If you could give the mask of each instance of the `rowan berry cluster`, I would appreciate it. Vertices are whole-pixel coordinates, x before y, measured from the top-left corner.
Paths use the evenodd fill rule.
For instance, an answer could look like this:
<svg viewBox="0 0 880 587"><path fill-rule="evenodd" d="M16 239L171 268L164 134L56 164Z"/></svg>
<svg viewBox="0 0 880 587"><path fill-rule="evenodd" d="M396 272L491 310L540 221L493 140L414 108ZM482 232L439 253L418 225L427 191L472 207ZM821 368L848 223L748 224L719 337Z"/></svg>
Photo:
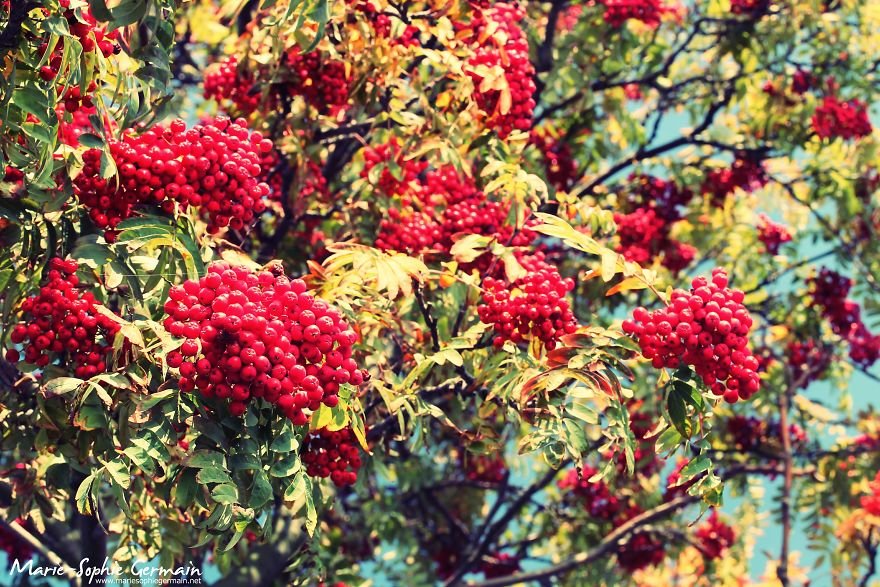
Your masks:
<svg viewBox="0 0 880 587"><path fill-rule="evenodd" d="M736 414L727 419L726 428L728 433L731 437L734 446L741 450L748 451L757 451L772 452L766 448L770 445L780 446L782 437L779 420L768 420L752 416L744 416ZM805 431L795 423L789 425L788 433L791 444L796 448L804 447L808 439Z"/></svg>
<svg viewBox="0 0 880 587"><path fill-rule="evenodd" d="M682 457L678 459L675 467L668 477L666 483L666 488L663 497L665 502L686 495L689 488L697 482L696 477L682 484L682 470L690 463L690 459Z"/></svg>
<svg viewBox="0 0 880 587"><path fill-rule="evenodd" d="M825 139L841 138L845 140L850 140L869 136L873 131L866 107L860 100L854 99L847 101L841 101L833 96L827 96L817 108L811 120L813 130L818 137Z"/></svg>
<svg viewBox="0 0 880 587"><path fill-rule="evenodd" d="M830 366L832 356L831 349L810 339L803 342L795 340L786 347L787 363L799 384L799 388L807 388L810 383L820 378Z"/></svg>
<svg viewBox="0 0 880 587"><path fill-rule="evenodd" d="M824 317L829 321L833 331L849 342L849 353L852 360L864 367L869 367L880 358L880 335L873 335L861 319L861 309L858 303L847 298L852 284L850 279L826 268L822 268L817 276L808 281L813 299L812 303L820 308Z"/></svg>
<svg viewBox="0 0 880 587"><path fill-rule="evenodd" d="M656 368L676 368L684 364L691 365L713 393L731 403L741 399L747 399L759 389L758 362L748 348L748 333L753 321L743 304L744 292L729 289L727 274L723 269L715 268L711 281L703 277L694 278L690 292L675 290L672 294L668 306L652 312L640 307L633 312L633 320L624 320L623 331L637 339L644 357L651 360Z"/></svg>
<svg viewBox="0 0 880 587"><path fill-rule="evenodd" d="M503 455L499 454L494 456L488 455L476 455L461 451L461 462L466 478L471 481L494 484L501 483L507 475L508 471Z"/></svg>
<svg viewBox="0 0 880 587"><path fill-rule="evenodd" d="M625 570L631 572L649 567L658 565L663 562L665 555L665 543L654 534L649 532L640 531L635 533L623 544L618 547L617 554L618 564ZM622 524L643 513L643 509L633 504L619 519L618 524Z"/></svg>
<svg viewBox="0 0 880 587"><path fill-rule="evenodd" d="M263 173L261 158L272 150L272 142L256 132L249 132L244 120L231 121L224 117L219 117L187 130L183 121L176 120L167 128L153 128L139 135L127 134L119 141L110 142L109 149L119 171L118 182L101 177L101 149L90 149L83 154L84 166L82 173L74 180L74 189L82 204L90 209L89 214L96 226L109 231L108 236L112 241L118 223L132 215L137 206L148 203L160 204L167 213L176 207L196 206L208 224L208 232L215 233L227 226L239 230L265 209L264 199L270 192L270 188L259 180Z"/></svg>
<svg viewBox="0 0 880 587"><path fill-rule="evenodd" d="M657 216L671 223L682 218L683 207L687 206L692 200L694 195L689 189L678 186L674 181L643 174L631 174L628 179L628 190L624 198L624 208L629 211L642 207L649 207L653 209Z"/></svg>
<svg viewBox="0 0 880 587"><path fill-rule="evenodd" d="M785 225L772 221L766 214L760 214L758 224L758 239L764 246L767 253L771 255L777 255L782 244L792 241L792 236L788 229Z"/></svg>
<svg viewBox="0 0 880 587"><path fill-rule="evenodd" d="M610 521L616 518L621 511L624 505L603 480L589 481L599 471L595 468L587 465L580 471L571 468L562 479L557 482L557 486L566 493L565 498L569 495L574 496L575 500L581 503L590 516L604 521Z"/></svg>
<svg viewBox="0 0 880 587"><path fill-rule="evenodd" d="M359 173L361 177L369 181L379 192L388 197L409 195L418 188L418 177L429 167L426 162L416 159L404 159L401 146L395 136L386 143L368 147L364 149L364 169ZM380 170L373 171L378 165Z"/></svg>
<svg viewBox="0 0 880 587"><path fill-rule="evenodd" d="M670 235L672 224L667 220L660 217L653 207L641 207L628 214L614 213L614 220L617 226L618 242L614 248L628 260L643 265L649 265L653 259L660 257L662 265L676 274L692 262L696 255L696 249L692 246L673 239Z"/></svg>
<svg viewBox="0 0 880 587"><path fill-rule="evenodd" d="M90 291L83 292L78 289L77 261L55 258L50 261L48 279L37 295L27 298L20 307L28 318L14 327L10 338L13 343L24 345L24 360L43 368L54 359L61 363L69 361L74 368L74 375L84 380L107 370L106 358L112 349L113 336L119 331L119 325L96 309L98 302ZM6 352L6 359L11 362L18 362L19 352L13 349Z"/></svg>
<svg viewBox="0 0 880 587"><path fill-rule="evenodd" d="M729 168L713 169L707 173L702 188L702 193L710 196L710 203L716 207L723 207L727 197L738 188L746 192L751 192L766 185L769 179L761 159L751 154L738 153Z"/></svg>
<svg viewBox="0 0 880 587"><path fill-rule="evenodd" d="M880 472L878 472L874 480L870 482L869 487L871 493L861 497L860 501L861 507L874 516L880 516Z"/></svg>
<svg viewBox="0 0 880 587"><path fill-rule="evenodd" d="M344 62L322 57L320 53L316 51L303 54L297 46L287 52L288 66L294 78L289 87L291 94L302 96L306 103L314 108L321 114L335 115L346 107L349 101L350 85Z"/></svg>
<svg viewBox="0 0 880 587"><path fill-rule="evenodd" d="M306 468L307 474L312 477L329 478L338 488L353 485L357 479L357 471L361 465L360 450L351 428L345 428L332 432L325 427L310 433L305 440L302 446L300 457Z"/></svg>
<svg viewBox="0 0 880 587"><path fill-rule="evenodd" d="M467 61L467 71L474 84L474 94L477 105L486 117L486 126L495 130L500 138L505 138L515 130L524 131L531 129L536 87L534 82L535 70L529 58L528 40L519 23L525 15L525 11L514 3L499 2L485 9L476 11L470 26L473 54ZM499 66L503 71L507 87L502 90L493 88L484 90L481 86L485 78L485 71Z"/></svg>
<svg viewBox="0 0 880 587"><path fill-rule="evenodd" d="M541 155L547 181L558 191L567 191L577 179L577 165L571 152L571 148L565 141L561 140L546 129L534 129L530 134L530 143L536 147Z"/></svg>
<svg viewBox="0 0 880 587"><path fill-rule="evenodd" d="M736 539L736 535L734 529L719 518L717 510L714 510L706 521L697 528L695 536L699 544L699 548L704 557L713 560L720 559L723 554L733 545Z"/></svg>
<svg viewBox="0 0 880 587"><path fill-rule="evenodd" d="M812 88L817 83L815 77L811 72L798 68L792 76L791 83L791 91L799 95L802 95Z"/></svg>
<svg viewBox="0 0 880 587"><path fill-rule="evenodd" d="M219 62L208 67L203 78L204 94L206 99L213 99L220 103L229 101L236 112L247 117L259 108L261 100L261 95L259 91L252 91L254 87L253 79L246 74L239 72L239 65L236 56L230 56Z"/></svg>
<svg viewBox="0 0 880 587"><path fill-rule="evenodd" d="M168 353L167 365L180 371L179 387L181 391L199 390L205 398L231 399L230 412L237 416L243 415L251 398L262 398L274 405L296 425L307 424L309 417L304 410L314 411L322 405L337 406L340 384L360 385L365 379L352 357L352 348L358 337L337 310L308 293L304 282L266 271L256 272L222 262L210 264L206 275L197 281L189 280L171 289L164 310L168 315L163 324L171 335L186 338L179 350Z"/></svg>
<svg viewBox="0 0 880 587"><path fill-rule="evenodd" d="M371 24L378 37L383 38L390 38L392 44L407 47L419 46L421 42L419 38L420 32L418 28L412 25L405 26L403 30L398 36L391 38L392 32L392 21L389 15L381 13L377 7L370 1L354 0L348 0L348 3L353 5L354 10L362 13Z"/></svg>
<svg viewBox="0 0 880 587"><path fill-rule="evenodd" d="M35 553L34 549L31 545L16 534L4 524L0 526L0 549L7 554L7 564L11 566L13 561L18 561L22 563L31 559ZM15 521L22 526L25 522L21 517Z"/></svg>
<svg viewBox="0 0 880 587"><path fill-rule="evenodd" d="M493 325L495 336L492 343L498 348L508 340L519 343L531 338L541 340L548 350L552 350L562 336L573 333L577 328L577 322L565 296L569 292L574 289L574 281L569 278L563 279L555 267L546 263L540 255L521 259L521 263L527 271L526 275L509 284L505 279L488 277L483 282L482 302L477 309L482 322Z"/></svg>
<svg viewBox="0 0 880 587"><path fill-rule="evenodd" d="M106 58L121 51L121 47L118 42L119 38L119 30L107 31L105 25L100 25L87 6L77 11L69 9L69 0L62 0L59 4L64 11L61 16L66 20L70 33L77 38L82 48L83 53L89 54L99 52ZM40 77L46 81L52 81L57 77L63 61L64 47L64 39L62 36L56 44L48 61L47 65L42 66L39 71ZM38 52L43 57L49 49L49 42L39 45ZM47 16L49 10L43 9ZM68 112L75 109L68 108Z"/></svg>
<svg viewBox="0 0 880 587"><path fill-rule="evenodd" d="M645 413L637 412L631 414L629 426L635 440L635 446L633 450L634 464L634 473L649 477L660 469L661 463L655 448L655 438L648 436L655 424L651 416ZM625 455L621 451L617 456L617 471L619 477L628 474Z"/></svg>
<svg viewBox="0 0 880 587"><path fill-rule="evenodd" d="M660 0L600 0L601 4L605 6L604 19L610 26L618 28L624 25L627 20L631 19L638 20L651 27L655 27L660 24L662 15L668 10Z"/></svg>
<svg viewBox="0 0 880 587"><path fill-rule="evenodd" d="M731 0L731 12L738 15L742 15L755 16L764 13L767 9L769 5L769 0Z"/></svg>
<svg viewBox="0 0 880 587"><path fill-rule="evenodd" d="M485 556L481 564L480 569L487 579L506 577L512 575L520 570L520 559L514 555L506 553L496 553Z"/></svg>

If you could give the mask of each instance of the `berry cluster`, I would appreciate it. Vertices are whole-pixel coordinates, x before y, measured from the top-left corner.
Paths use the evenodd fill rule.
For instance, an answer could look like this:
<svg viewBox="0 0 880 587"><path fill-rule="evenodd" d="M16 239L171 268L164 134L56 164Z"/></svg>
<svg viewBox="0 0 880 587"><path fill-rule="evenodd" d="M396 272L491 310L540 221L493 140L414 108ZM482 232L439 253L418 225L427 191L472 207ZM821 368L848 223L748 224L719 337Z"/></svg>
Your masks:
<svg viewBox="0 0 880 587"><path fill-rule="evenodd" d="M564 478L557 482L557 486L567 494L575 497L577 501L582 503L590 517L606 521L610 521L616 518L621 511L623 505L618 496L614 495L608 485L602 480L592 482L588 480L599 471L591 466L586 466L580 471L571 468L566 474Z"/></svg>
<svg viewBox="0 0 880 587"><path fill-rule="evenodd" d="M365 165L360 174L362 178L366 179L382 194L388 197L409 195L418 188L418 177L427 169L427 162L415 159L404 159L401 146L395 136L387 142L374 146L366 147L363 152ZM378 166L379 170L373 171Z"/></svg>
<svg viewBox="0 0 880 587"><path fill-rule="evenodd" d="M861 319L861 308L854 300L846 299L852 284L850 279L826 268L822 268L817 276L810 279L809 284L814 305L818 306L836 334L847 340L850 346L850 356L855 362L864 367L869 367L880 358L880 335L873 335Z"/></svg>
<svg viewBox="0 0 880 587"><path fill-rule="evenodd" d="M361 465L360 450L351 428L345 428L335 431L330 431L326 427L310 433L303 443L300 456L305 465L307 474L312 477L330 478L337 487L343 487L353 485L357 479L357 471Z"/></svg>
<svg viewBox="0 0 880 587"><path fill-rule="evenodd" d="M473 52L467 63L467 71L474 83L476 104L486 117L486 126L494 129L501 138L505 138L515 130L525 131L530 129L535 102L533 96L536 90L534 81L535 71L529 57L528 40L519 23L525 15L524 10L513 3L499 2L484 10L477 11L471 24ZM500 67L503 71L506 84L505 89L483 88L485 71Z"/></svg>
<svg viewBox="0 0 880 587"><path fill-rule="evenodd" d="M649 532L640 531L635 533L623 544L618 547L617 554L618 564L625 570L631 572L661 564L665 556L665 544L659 537ZM617 523L621 524L643 513L642 508L634 505L620 516Z"/></svg>
<svg viewBox="0 0 880 587"><path fill-rule="evenodd" d="M541 154L547 181L559 191L567 191L577 179L577 166L568 143L562 140L545 128L533 130L530 134L530 144L534 145Z"/></svg>
<svg viewBox="0 0 880 587"><path fill-rule="evenodd" d="M675 182L644 174L633 174L628 177L628 190L623 201L624 207L627 211L632 211L640 207L649 207L653 209L657 216L671 223L682 218L682 208L688 205L693 199L693 193L686 188L679 187Z"/></svg>
<svg viewBox="0 0 880 587"><path fill-rule="evenodd" d="M170 334L187 339L179 349L168 354L167 365L180 371L179 387L183 392L198 389L205 398L231 399L230 412L238 417L244 413L250 398L262 398L275 405L296 425L307 424L309 417L304 410L317 410L322 404L332 407L338 404L338 393L341 384L361 385L365 377L352 358L352 347L358 339L338 311L307 293L305 282L266 271L257 273L222 262L210 264L206 275L197 281L191 280L172 288L164 308L167 315L164 324Z"/></svg>
<svg viewBox="0 0 880 587"><path fill-rule="evenodd" d="M77 38L82 48L83 53L92 54L99 52L106 58L121 51L121 47L118 42L119 38L119 30L106 31L106 26L100 25L87 6L77 11L69 9L69 0L60 0L59 5L65 11L61 14L67 22L70 33ZM61 36L54 48L47 64L40 68L39 75L44 81L52 81L57 77L63 60L64 48L64 40ZM39 46L38 53L44 57L50 45L46 41ZM47 16L49 10L43 9Z"/></svg>
<svg viewBox="0 0 880 587"><path fill-rule="evenodd" d="M75 377L86 379L105 371L107 367L106 358L112 350L112 341L119 328L117 323L96 310L98 303L91 291L84 292L78 291L79 279L75 274L78 268L77 261L57 258L51 259L47 282L40 290L38 295L27 298L20 307L24 313L29 315L27 321L16 325L11 334L11 341L16 344L24 344L24 360L40 367L47 366L54 356L62 363L67 359L73 364ZM18 362L19 352L13 349L6 352L6 359L11 362ZM103 344L99 342L99 338L105 339Z"/></svg>
<svg viewBox="0 0 880 587"><path fill-rule="evenodd" d="M668 477L666 483L666 488L664 492L664 502L686 495L689 488L697 482L696 477L684 483L681 482L682 478L681 471L690 463L690 459L682 457L678 459L675 467Z"/></svg>
<svg viewBox="0 0 880 587"><path fill-rule="evenodd" d="M736 535L732 527L725 523L719 518L717 510L713 510L713 512L705 522L696 529L695 536L699 544L699 549L705 557L711 560L717 560L732 546L736 539Z"/></svg>
<svg viewBox="0 0 880 587"><path fill-rule="evenodd" d="M618 242L614 248L628 260L643 265L648 265L654 259L659 257L663 266L676 274L692 262L696 255L696 249L692 246L673 239L670 235L672 224L658 215L654 207L641 207L628 214L614 213L614 220L617 225Z"/></svg>
<svg viewBox="0 0 880 587"><path fill-rule="evenodd" d="M792 241L792 236L788 229L785 225L772 221L766 214L760 214L758 225L758 239L764 246L767 253L771 255L777 255L782 244Z"/></svg>
<svg viewBox="0 0 880 587"><path fill-rule="evenodd" d="M109 230L109 239L115 238L114 230L121 221L133 214L136 207L149 202L161 204L165 211L172 212L176 206L196 206L208 223L208 231L214 233L227 226L239 230L265 209L264 199L270 192L270 188L259 180L263 173L262 157L272 150L272 142L256 132L249 132L243 120L231 121L223 116L187 130L183 121L177 119L167 128L153 128L139 135L126 134L121 141L112 141L108 147L119 171L118 182L101 177L101 149L90 149L83 154L84 170L74 181L74 188L82 204L89 208L90 219L100 228Z"/></svg>
<svg viewBox="0 0 880 587"><path fill-rule="evenodd" d="M484 574L487 579L506 577L512 575L520 570L520 559L513 555L506 553L494 553L485 556L480 566L480 571Z"/></svg>
<svg viewBox="0 0 880 587"><path fill-rule="evenodd" d="M634 473L649 477L659 470L661 466L661 462L656 452L655 445L656 439L648 436L655 424L651 416L645 413L635 412L630 415L630 429L635 439L635 447L633 451L634 461ZM627 466L624 452L618 452L617 457L617 476L627 475Z"/></svg>
<svg viewBox="0 0 880 587"><path fill-rule="evenodd" d="M710 196L710 203L716 207L723 207L727 197L737 189L747 192L751 192L766 185L769 179L761 159L751 154L745 153L738 153L729 168L713 169L707 173L702 188L702 193Z"/></svg>
<svg viewBox="0 0 880 587"><path fill-rule="evenodd" d="M235 56L231 56L218 63L209 66L205 73L203 82L205 98L222 102L229 101L236 112L247 117L259 108L262 97L258 91L251 91L255 88L253 80L248 74L239 72L238 60Z"/></svg>
<svg viewBox="0 0 880 587"><path fill-rule="evenodd" d="M467 479L471 481L484 483L497 484L502 482L508 473L507 466L502 454L497 454L496 456L484 455L474 455L462 450L461 455L461 462Z"/></svg>
<svg viewBox="0 0 880 587"><path fill-rule="evenodd" d="M710 281L703 277L694 278L690 292L675 289L667 307L652 312L640 307L633 312L633 320L623 321L624 332L637 338L643 355L657 368L667 367L674 368L684 364L691 365L713 393L731 403L741 399L747 399L759 389L758 362L748 348L748 333L753 321L743 304L744 292L729 289L727 274L723 269L715 268Z"/></svg>
<svg viewBox="0 0 880 587"><path fill-rule="evenodd" d="M35 553L31 545L25 541L5 525L0 525L0 549L7 554L7 562L10 566L14 560L23 563L31 559ZM16 521L19 525L24 525L25 521L19 517Z"/></svg>
<svg viewBox="0 0 880 587"><path fill-rule="evenodd" d="M841 138L845 140L850 140L869 136L873 129L865 106L859 99L854 99L844 102L833 96L824 97L822 104L817 107L812 118L812 127L817 136L824 139L831 138Z"/></svg>
<svg viewBox="0 0 880 587"><path fill-rule="evenodd" d="M820 378L830 366L832 355L830 348L811 340L802 341L794 340L786 347L787 362L801 388L807 388L810 383Z"/></svg>
<svg viewBox="0 0 880 587"><path fill-rule="evenodd" d="M289 86L291 94L302 96L306 103L313 107L321 114L329 114L334 115L344 109L348 104L351 83L346 72L345 62L323 58L320 53L315 51L303 54L297 46L286 53L288 65L294 79Z"/></svg>
<svg viewBox="0 0 880 587"><path fill-rule="evenodd" d="M632 19L638 20L651 27L655 27L660 24L662 15L668 10L660 0L600 0L601 4L605 6L604 19L608 25L618 28L624 25L627 20Z"/></svg>
<svg viewBox="0 0 880 587"><path fill-rule="evenodd" d="M738 15L756 16L764 13L769 6L769 0L731 0L731 12Z"/></svg>
<svg viewBox="0 0 880 587"><path fill-rule="evenodd" d="M871 494L862 496L860 500L861 507L874 516L880 516L880 472L878 472L874 480L870 482L869 486Z"/></svg>
<svg viewBox="0 0 880 587"><path fill-rule="evenodd" d="M781 429L779 420L767 420L752 416L733 415L727 420L726 427L728 433L731 437L735 447L744 451L759 451L767 453L774 452L769 447L774 446L781 447ZM791 423L788 428L789 440L794 448L801 448L806 444L808 439L805 431L798 424Z"/></svg>
<svg viewBox="0 0 880 587"><path fill-rule="evenodd" d="M373 3L368 0L347 0L349 4L353 4L354 10L363 14L370 23L378 37L387 39L390 38L391 44L406 47L415 47L421 44L419 37L420 32L418 28L412 25L407 25L398 36L391 38L392 32L392 21L390 16L381 12Z"/></svg>
<svg viewBox="0 0 880 587"><path fill-rule="evenodd" d="M478 306L478 313L482 322L493 325L495 336L493 344L499 348L508 340L519 343L529 338L541 340L548 350L552 350L563 335L573 333L577 328L577 322L565 296L575 287L572 278L563 279L555 267L546 263L541 255L522 258L520 262L527 271L526 275L511 283L503 279L487 277L483 282L482 304Z"/></svg>
<svg viewBox="0 0 880 587"><path fill-rule="evenodd" d="M806 93L809 90L817 83L814 75L808 71L798 68L792 76L791 83L791 91L799 95Z"/></svg>

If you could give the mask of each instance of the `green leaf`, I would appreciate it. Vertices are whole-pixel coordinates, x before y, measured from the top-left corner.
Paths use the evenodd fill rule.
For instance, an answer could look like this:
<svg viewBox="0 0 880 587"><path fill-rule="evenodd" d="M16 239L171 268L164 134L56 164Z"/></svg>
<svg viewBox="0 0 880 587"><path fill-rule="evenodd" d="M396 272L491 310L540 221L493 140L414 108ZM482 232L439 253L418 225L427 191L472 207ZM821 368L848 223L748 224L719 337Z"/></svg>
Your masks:
<svg viewBox="0 0 880 587"><path fill-rule="evenodd" d="M205 450L198 450L192 455L186 463L187 466L193 468L203 468L210 467L221 468L221 469L226 467L226 461L224 455L215 451Z"/></svg>
<svg viewBox="0 0 880 587"><path fill-rule="evenodd" d="M104 468L92 473L84 479L78 488L75 497L77 505L78 511L83 514L90 515L96 511L94 494L102 478Z"/></svg>
<svg viewBox="0 0 880 587"><path fill-rule="evenodd" d="M228 505L236 503L238 499L238 490L236 486L231 484L223 484L215 486L211 492L212 498L218 503Z"/></svg>
<svg viewBox="0 0 880 587"><path fill-rule="evenodd" d="M225 470L215 467L205 467L200 470L197 475L197 479L201 484L220 483L233 484L232 478Z"/></svg>
<svg viewBox="0 0 880 587"><path fill-rule="evenodd" d="M254 482L251 491L251 495L248 504L251 507L256 509L260 508L264 505L272 498L273 490L268 477L264 471L261 469L254 472Z"/></svg>
<svg viewBox="0 0 880 587"><path fill-rule="evenodd" d="M62 395L75 390L85 383L83 380L71 377L57 377L45 383L44 388L46 392L58 395Z"/></svg>
<svg viewBox="0 0 880 587"><path fill-rule="evenodd" d="M126 465L121 459L114 459L114 460L104 463L104 468L107 472L112 483L126 489L130 488L131 479L128 465Z"/></svg>
<svg viewBox="0 0 880 587"><path fill-rule="evenodd" d="M191 507L195 499L196 492L198 488L198 484L196 478L196 473L193 469L184 470L177 480L174 489L174 500L176 504L182 507Z"/></svg>

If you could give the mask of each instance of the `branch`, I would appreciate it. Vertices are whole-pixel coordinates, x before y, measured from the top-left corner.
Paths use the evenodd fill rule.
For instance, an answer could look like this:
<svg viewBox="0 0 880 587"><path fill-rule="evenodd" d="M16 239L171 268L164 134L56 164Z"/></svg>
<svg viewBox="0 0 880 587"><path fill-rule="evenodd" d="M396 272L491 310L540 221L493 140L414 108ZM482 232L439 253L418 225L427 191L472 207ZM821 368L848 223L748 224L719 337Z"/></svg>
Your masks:
<svg viewBox="0 0 880 587"><path fill-rule="evenodd" d="M869 582L876 572L876 565L877 545L872 542L873 529L871 529L867 537L862 541L868 556L869 564L868 568L857 585L860 587L868 587Z"/></svg>
<svg viewBox="0 0 880 587"><path fill-rule="evenodd" d="M15 521L11 522L0 521L8 530L16 535L21 540L25 542L54 567L62 569L63 574L71 583L71 585L80 586L80 581L76 571L54 552L46 547L45 545L26 529Z"/></svg>
<svg viewBox="0 0 880 587"><path fill-rule="evenodd" d="M777 568L777 577L783 587L788 587L789 583L788 567L791 527L791 496L793 476L793 460L790 433L788 422L788 414L793 395L796 389L796 382L791 382L786 388L780 397L780 432L783 448L783 462L784 474L783 489L780 507L781 511L782 538L779 559L779 564Z"/></svg>

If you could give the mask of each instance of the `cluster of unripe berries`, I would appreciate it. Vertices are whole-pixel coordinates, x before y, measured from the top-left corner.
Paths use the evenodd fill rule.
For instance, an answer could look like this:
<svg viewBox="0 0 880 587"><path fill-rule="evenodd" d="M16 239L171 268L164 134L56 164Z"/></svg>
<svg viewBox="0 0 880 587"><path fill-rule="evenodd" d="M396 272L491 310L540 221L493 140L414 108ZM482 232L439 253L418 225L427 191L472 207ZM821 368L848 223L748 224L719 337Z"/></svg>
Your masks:
<svg viewBox="0 0 880 587"><path fill-rule="evenodd" d="M565 297L574 287L574 281L569 278L563 279L555 267L545 262L540 254L521 258L521 262L527 273L510 284L506 279L488 277L483 280L482 302L477 309L481 321L492 325L495 333L493 344L500 348L506 340L518 343L531 339L539 339L548 350L552 350L562 336L573 333L577 328L577 321Z"/></svg>
<svg viewBox="0 0 880 587"><path fill-rule="evenodd" d="M880 335L873 335L861 319L861 309L858 303L847 298L852 284L850 279L827 268L822 268L817 276L808 281L812 297L812 303L820 308L824 317L828 320L834 332L849 342L850 348L849 354L852 360L863 367L869 367L880 358Z"/></svg>
<svg viewBox="0 0 880 587"><path fill-rule="evenodd" d="M759 389L758 362L748 348L748 334L753 321L743 304L744 295L742 291L729 289L727 274L723 269L715 268L711 281L703 277L694 278L690 291L674 290L667 306L652 312L640 307L633 312L633 320L623 321L623 331L637 339L644 357L651 360L655 368L676 368L682 365L691 365L713 393L731 403L741 399L747 399Z"/></svg>
<svg viewBox="0 0 880 587"><path fill-rule="evenodd" d="M710 197L710 203L716 207L723 207L727 197L738 188L748 193L760 188L767 184L769 179L761 159L749 153L738 153L729 168L722 168L710 170L706 175L702 188L702 192Z"/></svg>
<svg viewBox="0 0 880 587"><path fill-rule="evenodd" d="M310 433L303 442L300 457L306 468L307 474L312 477L329 478L338 488L353 485L357 480L357 471L361 465L360 450L351 428L344 428L332 432L325 427Z"/></svg>
<svg viewBox="0 0 880 587"><path fill-rule="evenodd" d="M77 261L55 258L50 261L48 279L37 295L27 298L22 304L21 308L28 318L13 328L10 338L13 343L24 345L24 361L44 368L54 358L61 362L69 361L76 377L86 379L105 371L107 366L106 359L112 348L113 339L120 327L117 323L97 311L96 307L99 303L91 292L78 290ZM16 362L21 358L17 350L11 348L6 354L6 360Z"/></svg>
<svg viewBox="0 0 880 587"><path fill-rule="evenodd" d="M181 391L199 390L204 397L230 399L229 412L240 417L246 410L248 400L262 398L274 405L296 425L303 425L310 419L305 410L314 411L323 404L334 408L338 403L338 392L342 384L360 385L365 379L352 357L352 348L358 337L345 321L339 311L308 293L304 282L267 271L253 272L245 268L218 262L210 265L205 276L172 288L164 308L167 315L163 326L174 336L186 339L179 350L167 354L167 365L180 371L179 387Z"/></svg>
<svg viewBox="0 0 880 587"><path fill-rule="evenodd" d="M610 26L618 28L624 25L627 20L632 19L638 20L653 28L660 24L662 15L668 10L663 4L661 0L599 0L599 3L605 6L604 19Z"/></svg>
<svg viewBox="0 0 880 587"><path fill-rule="evenodd" d="M498 2L488 8L476 11L470 25L473 54L467 61L467 71L474 84L475 99L478 107L486 116L485 125L495 130L501 138L505 138L516 130L525 131L531 128L533 111L535 106L534 95L536 88L534 81L535 70L529 58L528 40L519 23L525 15L525 11L514 3ZM481 88L485 76L479 71L483 68L490 69L499 67L503 70L507 88L503 90Z"/></svg>
<svg viewBox="0 0 880 587"><path fill-rule="evenodd" d="M817 108L811 120L813 130L817 136L824 139L831 138L841 138L845 140L857 139L871 135L872 127L865 104L857 99L842 101L834 96L827 96Z"/></svg>
<svg viewBox="0 0 880 587"><path fill-rule="evenodd" d="M150 203L160 204L167 213L177 207L195 206L208 224L208 232L215 233L227 226L237 230L242 228L265 209L264 198L270 194L270 187L261 181L263 157L272 150L272 142L258 133L249 131L244 120L231 121L224 117L218 117L187 130L184 121L176 120L167 128L156 127L138 135L126 133L120 141L110 141L109 149L118 169L118 180L101 178L101 149L89 149L83 154L84 166L82 173L74 180L74 189L81 203L90 209L89 216L98 228L109 230L109 240L115 239L115 229L122 220L131 216L139 205Z"/></svg>
<svg viewBox="0 0 880 587"><path fill-rule="evenodd" d="M782 244L792 241L792 236L788 229L785 225L772 221L766 214L760 214L758 225L758 239L764 246L767 253L771 255L777 255Z"/></svg>

